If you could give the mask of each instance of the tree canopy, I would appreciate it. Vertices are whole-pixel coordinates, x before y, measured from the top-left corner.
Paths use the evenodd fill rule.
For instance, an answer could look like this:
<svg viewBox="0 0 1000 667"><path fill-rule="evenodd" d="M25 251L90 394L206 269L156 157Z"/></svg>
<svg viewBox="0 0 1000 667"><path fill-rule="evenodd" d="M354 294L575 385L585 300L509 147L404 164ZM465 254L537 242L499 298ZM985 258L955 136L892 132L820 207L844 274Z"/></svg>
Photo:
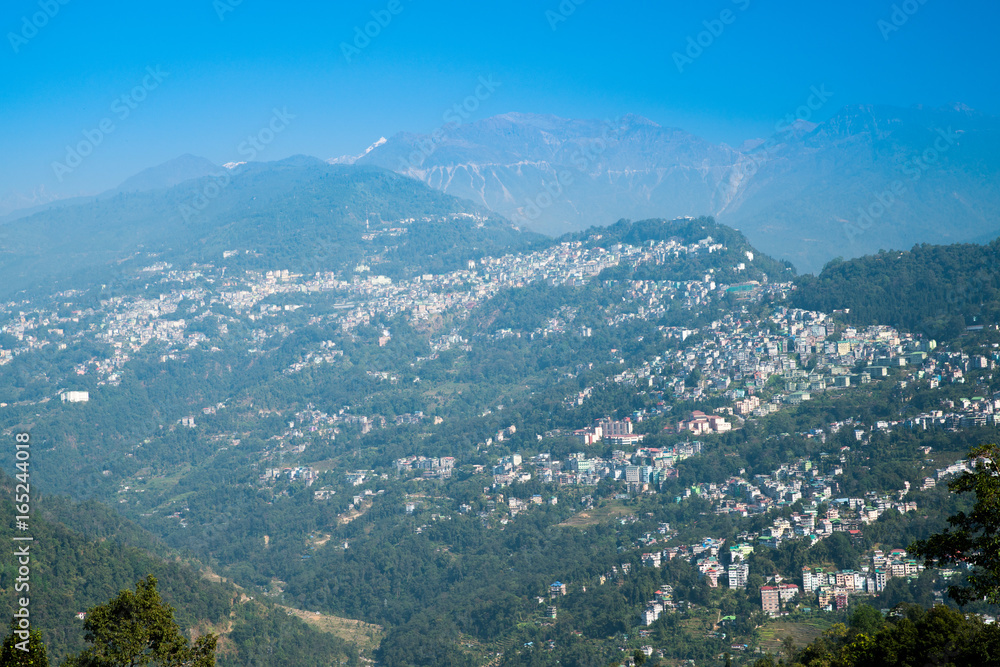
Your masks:
<svg viewBox="0 0 1000 667"><path fill-rule="evenodd" d="M71 657L64 664L70 667L138 667L149 665L168 667L214 667L217 637L211 634L198 638L192 646L173 619L174 610L163 602L158 591L156 578L149 574L145 579L137 583L135 592L124 590L108 603L91 608L87 613L84 626L86 641L93 645L79 654Z"/></svg>
<svg viewBox="0 0 1000 667"><path fill-rule="evenodd" d="M12 622L10 635L6 638L0 651L0 667L48 667L49 663L46 648L42 641L40 630L19 630L16 624ZM15 631L28 632L28 638L24 640L23 635ZM23 650L25 641L27 644L27 650Z"/></svg>
<svg viewBox="0 0 1000 667"><path fill-rule="evenodd" d="M968 617L942 604L928 610L916 605L899 606L884 622L877 621L878 612L869 608L852 616L850 627L839 623L784 663L794 667L876 667L898 667L916 665L945 665L957 667L975 667L994 664L1000 641L1000 631L993 625L987 625L977 616ZM776 664L771 655L757 661L754 667L770 667Z"/></svg>
<svg viewBox="0 0 1000 667"><path fill-rule="evenodd" d="M975 471L964 473L948 484L949 490L955 493L974 493L977 499L970 513L960 512L947 520L951 527L924 540L918 540L909 547L911 552L924 557L927 567L940 567L957 564L967 564L975 567L968 577L968 587L950 586L949 595L962 605L982 598L993 604L1000 603L1000 448L996 445L985 445L973 449L969 456L975 463Z"/></svg>

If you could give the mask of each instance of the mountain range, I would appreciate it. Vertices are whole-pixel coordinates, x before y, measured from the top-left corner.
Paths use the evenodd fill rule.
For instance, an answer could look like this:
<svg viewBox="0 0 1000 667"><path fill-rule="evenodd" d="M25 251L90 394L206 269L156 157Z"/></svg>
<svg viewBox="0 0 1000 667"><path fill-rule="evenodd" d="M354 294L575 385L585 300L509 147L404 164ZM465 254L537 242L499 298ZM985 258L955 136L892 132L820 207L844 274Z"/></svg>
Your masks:
<svg viewBox="0 0 1000 667"><path fill-rule="evenodd" d="M830 259L859 257L883 249L907 249L917 243L985 242L1000 234L1000 119L959 106L936 109L855 105L842 108L824 123L785 119L770 138L747 141L737 148L710 142L678 128L664 127L634 114L609 121L563 119L555 116L511 113L468 123L451 123L430 134L401 133L376 141L362 154L331 159L329 169L376 167L396 172L468 203L461 208L505 217L519 227L553 236L627 219L714 216L719 222L741 230L759 250L792 263L801 272L818 272ZM237 173L257 174L253 187L270 194L286 186L288 162L281 169L231 163L222 168L203 158L189 154L139 173L102 195L58 201L32 197L33 206L0 217L0 225L40 213L74 218L80 205L102 215L109 202L132 197L131 205L152 205L157 197L175 198L179 189L193 190ZM165 212L148 207L145 217L172 219L183 203L171 200ZM221 197L208 203L209 211L223 211L237 190L228 187ZM297 158L299 167L320 168L320 159Z"/></svg>
<svg viewBox="0 0 1000 667"><path fill-rule="evenodd" d="M478 256L516 251L544 237L519 229L480 206L437 191L420 182L377 167L327 164L317 158L297 156L280 161L214 169L211 174L170 185L182 174L206 170L206 161L188 158L142 173L114 191L71 203L55 203L0 224L0 265L5 273L0 292L5 294L53 283L72 287L83 282L107 283L128 270L139 255L152 254L167 262L208 263L220 260L227 250L237 254L229 263L248 269L287 268L296 271L329 271L355 265L376 252L381 274L395 277L458 268Z"/></svg>
<svg viewBox="0 0 1000 667"><path fill-rule="evenodd" d="M990 239L1000 230L998 177L1000 173L1000 119L961 107L933 109L859 105L844 107L824 123L780 122L771 138L749 142L738 148L709 142L680 129L664 127L636 115L610 121L585 121L530 114L507 114L472 123L452 124L428 135L400 133L356 158L355 163L381 166L421 180L442 191L474 201L531 229L552 235L626 218L714 215L720 222L740 229L760 250L791 262L801 271L814 272L836 256L855 257L885 248L907 248L918 242L943 243Z"/></svg>

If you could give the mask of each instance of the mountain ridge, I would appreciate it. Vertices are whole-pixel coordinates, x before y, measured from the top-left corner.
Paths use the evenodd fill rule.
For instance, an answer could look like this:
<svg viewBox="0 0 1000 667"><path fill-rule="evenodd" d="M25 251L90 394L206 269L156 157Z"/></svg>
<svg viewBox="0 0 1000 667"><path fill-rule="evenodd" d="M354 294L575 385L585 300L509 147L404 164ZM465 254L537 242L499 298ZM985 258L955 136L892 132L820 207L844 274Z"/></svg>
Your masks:
<svg viewBox="0 0 1000 667"><path fill-rule="evenodd" d="M476 206L430 188L417 181L374 166L329 165L311 156L296 156L272 163L252 163L163 189L111 193L73 205L43 211L6 223L0 236L0 266L4 270L6 291L28 289L51 279L70 282L93 271L108 278L128 267L128 260L151 250L167 261L211 262L233 247L248 250L240 257L244 268L267 269L280 261L293 270L337 270L352 259L359 261L375 237L365 239L368 234L382 234L389 222L406 228L406 234L385 237L383 270L393 275L455 267L481 253L531 243L536 237Z"/></svg>
<svg viewBox="0 0 1000 667"><path fill-rule="evenodd" d="M769 138L748 140L738 148L713 143L676 127L666 127L635 113L613 120L566 119L552 114L510 112L472 122L448 124L430 135L404 131L376 141L361 154L325 160L302 155L271 163L226 164L228 172L256 173L258 164L270 165L379 167L421 182L433 189L466 200L518 225L553 237L624 218L637 219L712 215L724 224L744 231L758 249L792 262L800 272L817 272L833 257L858 257L885 248L905 249L916 243L949 243L985 240L1000 232L1000 190L994 186L1000 174L1000 119L958 104L934 108L849 103L821 123L788 117ZM94 197L59 200L11 213L1 219L5 224L40 213L120 196L190 184L224 171L205 158L187 154L135 174L116 188Z"/></svg>
<svg viewBox="0 0 1000 667"><path fill-rule="evenodd" d="M800 270L814 272L835 256L859 256L884 247L906 248L917 242L944 243L967 240L970 226L987 232L1000 231L1000 219L994 211L1000 203L991 186L1000 172L993 148L1000 147L1000 119L961 106L905 109L883 105L847 104L821 124L799 119L779 127L771 137L737 149L707 141L677 128L664 127L632 114L615 121L586 121L539 114L508 113L474 122L443 127L432 135L400 132L358 159L358 164L374 164L420 180L437 189L474 201L531 229L554 235L623 217L634 218L714 215L727 225L743 229L759 248L794 263ZM907 195L880 216L880 225L854 230L860 214L901 179L907 186ZM958 138L940 151L939 132L951 129ZM936 151L933 163L914 165L927 151Z"/></svg>
<svg viewBox="0 0 1000 667"><path fill-rule="evenodd" d="M113 192L130 192L169 188L189 180L208 176L219 171L219 167L208 159L188 153L150 168L143 170L122 182Z"/></svg>

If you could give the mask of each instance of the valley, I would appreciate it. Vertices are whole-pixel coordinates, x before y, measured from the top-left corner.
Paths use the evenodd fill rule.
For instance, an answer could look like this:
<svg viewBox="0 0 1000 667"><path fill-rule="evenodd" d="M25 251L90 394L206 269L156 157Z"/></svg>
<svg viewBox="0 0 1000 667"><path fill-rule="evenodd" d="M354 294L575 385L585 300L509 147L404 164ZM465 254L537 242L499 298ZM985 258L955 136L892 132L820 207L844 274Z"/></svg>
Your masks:
<svg viewBox="0 0 1000 667"><path fill-rule="evenodd" d="M323 231L301 249L275 238L288 262L259 268L258 246L232 246L191 263L186 250L138 251L108 281L7 302L2 307L0 419L6 432L31 430L38 482L47 493L99 500L149 534L146 542L220 574L221 581L342 641L327 648L388 665L423 651L429 664L518 664L536 651L545 661L650 648L668 660L766 648L770 590L782 591L777 603L794 623L819 623L859 600L943 600L939 584L957 573L923 570L903 550L941 519L918 518L925 508L955 505L943 483L962 470L966 445L997 430L996 333L972 331L946 342L829 312L793 307L801 288L792 268L753 249L742 235L707 218L624 222L548 241L529 236L519 250L492 255L473 247L449 247L451 270L434 253L392 263L429 225L459 229L484 225L475 215L448 213L436 217L365 220L353 256L323 251ZM225 639L219 660L242 661L253 646Z"/></svg>

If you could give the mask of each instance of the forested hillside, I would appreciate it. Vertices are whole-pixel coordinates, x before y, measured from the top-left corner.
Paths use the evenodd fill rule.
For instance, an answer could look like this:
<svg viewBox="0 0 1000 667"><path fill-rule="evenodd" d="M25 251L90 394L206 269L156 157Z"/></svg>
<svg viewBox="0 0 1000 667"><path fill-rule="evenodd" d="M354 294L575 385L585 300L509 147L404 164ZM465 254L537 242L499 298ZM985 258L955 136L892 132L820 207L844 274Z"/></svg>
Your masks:
<svg viewBox="0 0 1000 667"><path fill-rule="evenodd" d="M263 657L273 660L280 656L280 664L305 667L341 659L356 665L358 650L338 637L316 631L268 602L263 603L248 596L233 584L207 580L196 564L182 561L153 536L95 502L77 504L62 498L41 499L37 502L39 513L31 522L31 570L30 591L32 628L41 630L52 665L85 647L82 621L76 615L111 598L121 590L130 589L149 573L157 577L164 601L174 607L179 625L192 636L211 632L222 635L217 655L220 667L255 664ZM14 586L18 566L16 560L6 557L0 565L0 615L10 617L15 599ZM14 482L5 475L0 478L0 511L13 517ZM6 522L0 528L0 538L10 544L15 532Z"/></svg>
<svg viewBox="0 0 1000 667"><path fill-rule="evenodd" d="M234 269L270 269L276 266L300 272L351 270L361 262L377 263L379 272L394 277L460 268L468 259L527 248L544 237L526 232L468 202L437 192L419 182L375 167L332 166L312 158L292 158L279 162L248 165L160 190L110 193L79 204L59 206L4 224L0 236L1 297L11 295L20 290L111 283L134 271L137 255L150 252L167 262L219 263L224 252L239 249L226 263Z"/></svg>
<svg viewBox="0 0 1000 667"><path fill-rule="evenodd" d="M898 251L883 252L847 261L835 261L828 264L818 276L804 275L797 280L798 288L791 299L797 307L827 311L851 309L846 321L859 325L879 323L925 334L938 339L951 339L965 330L967 326L995 324L1000 320L1000 239L989 244L919 245L906 252Z"/></svg>
<svg viewBox="0 0 1000 667"><path fill-rule="evenodd" d="M312 237L326 228L318 215L282 226L243 217L233 224L258 226L256 247L239 246L203 265L166 242L142 249L113 286L79 279L74 290L2 305L0 423L7 433L31 433L32 486L88 502L43 498L38 507L39 576L57 595L38 618L55 656L81 648L74 615L153 572L185 628L219 632L221 665L320 665L368 658L385 665L608 665L627 652L653 647L655 659L725 665L722 653L734 643L766 651L773 622L762 608L761 589L776 577L795 581L806 566L858 571L880 550L896 550L940 527L945 513L961 509L961 498L924 482L998 429L985 413L996 386L989 330L956 352L903 331L848 331L835 317L788 307L794 269L755 250L741 233L706 218L630 221L541 241L471 214L425 220L352 221L327 258ZM878 605L936 602L945 576L929 570L864 593ZM810 593L790 608L796 623L829 625L845 615ZM393 186L393 174L351 172L343 192ZM590 440L599 421L611 420L633 438ZM719 431L688 431L699 412L712 413ZM728 587L729 566L743 562L747 571ZM818 528L828 516L856 533ZM205 565L233 585L204 580ZM645 616L663 595L663 603L659 619ZM293 164L274 176L301 174Z"/></svg>

